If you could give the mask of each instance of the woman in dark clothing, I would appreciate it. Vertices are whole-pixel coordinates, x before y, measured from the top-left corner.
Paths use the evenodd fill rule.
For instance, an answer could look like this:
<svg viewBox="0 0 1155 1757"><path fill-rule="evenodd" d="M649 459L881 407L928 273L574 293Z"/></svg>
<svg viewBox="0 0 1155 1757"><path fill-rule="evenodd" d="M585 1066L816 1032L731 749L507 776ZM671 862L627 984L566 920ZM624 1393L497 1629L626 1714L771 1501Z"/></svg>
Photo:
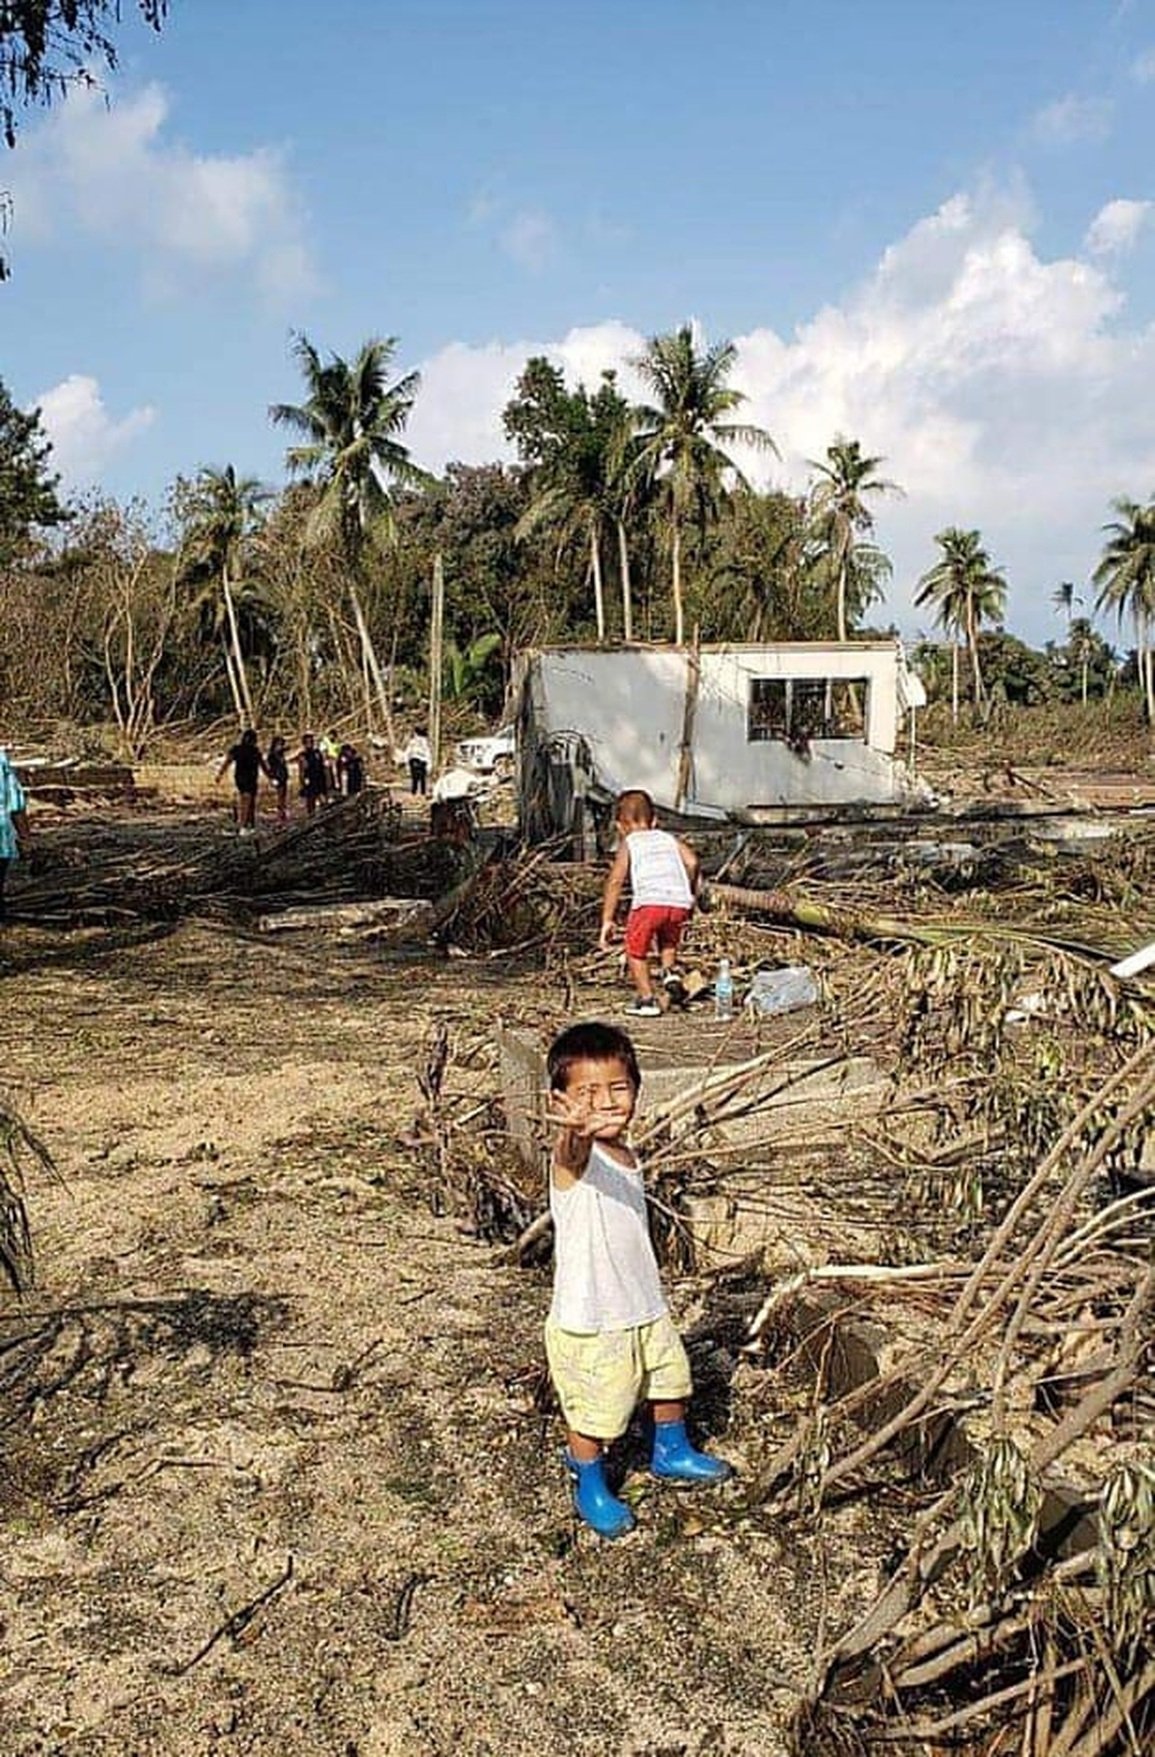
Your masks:
<svg viewBox="0 0 1155 1757"><path fill-rule="evenodd" d="M232 747L222 762L216 778L221 779L229 767L233 767L237 799L236 811L240 835L255 833L258 779L261 772L268 773L265 761L260 753L257 731L250 728L244 731L238 744Z"/></svg>
<svg viewBox="0 0 1155 1757"><path fill-rule="evenodd" d="M289 772L286 741L279 735L272 739L265 759L266 769L274 788L276 803L278 824L283 827L288 822L288 800Z"/></svg>
<svg viewBox="0 0 1155 1757"><path fill-rule="evenodd" d="M314 734L305 733L302 740L302 747L296 758L301 795L304 800L307 816L312 817L315 813L319 802L327 798L329 790L328 766L322 752L318 747Z"/></svg>
<svg viewBox="0 0 1155 1757"><path fill-rule="evenodd" d="M347 799L361 792L364 787L364 760L352 743L343 744L338 755L337 768L338 786Z"/></svg>

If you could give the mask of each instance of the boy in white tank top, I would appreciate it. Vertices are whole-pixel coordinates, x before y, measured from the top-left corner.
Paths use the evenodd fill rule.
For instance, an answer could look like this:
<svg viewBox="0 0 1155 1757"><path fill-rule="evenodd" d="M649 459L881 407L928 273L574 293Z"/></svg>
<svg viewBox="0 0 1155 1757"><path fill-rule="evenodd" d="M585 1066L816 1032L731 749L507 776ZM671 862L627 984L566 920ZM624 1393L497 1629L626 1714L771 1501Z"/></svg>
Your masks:
<svg viewBox="0 0 1155 1757"><path fill-rule="evenodd" d="M732 1474L730 1465L693 1447L685 1429L685 1404L693 1386L686 1352L670 1318L649 1233L642 1172L626 1140L641 1083L636 1054L628 1035L612 1026L590 1022L569 1027L553 1042L547 1060L553 1114L559 1126L550 1172L550 1206L555 1228L555 1289L544 1332L550 1370L568 1428L567 1466L574 1480L574 1507L580 1518L606 1539L624 1535L636 1523L631 1510L609 1489L604 1472L604 1447L625 1433L638 1400L648 1400L654 1417L653 1474L681 1484L722 1482Z"/></svg>
<svg viewBox="0 0 1155 1757"><path fill-rule="evenodd" d="M633 788L617 796L616 819L620 842L604 888L599 947L607 950L614 932L614 918L627 877L631 888L631 905L624 936L627 961L636 993L626 1012L636 1016L657 1016L664 1009L654 990L648 954L656 944L659 954L664 999L681 1005L685 993L675 971L682 933L692 910L698 886L700 868L697 854L683 841L657 828L653 801L645 791Z"/></svg>

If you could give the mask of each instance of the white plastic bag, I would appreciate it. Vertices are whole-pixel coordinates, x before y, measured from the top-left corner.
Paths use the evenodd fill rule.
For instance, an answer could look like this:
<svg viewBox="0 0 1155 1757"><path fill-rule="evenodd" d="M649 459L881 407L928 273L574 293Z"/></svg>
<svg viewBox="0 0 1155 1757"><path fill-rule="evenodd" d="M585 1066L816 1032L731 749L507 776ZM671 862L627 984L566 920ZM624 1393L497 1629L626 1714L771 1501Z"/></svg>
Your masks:
<svg viewBox="0 0 1155 1757"><path fill-rule="evenodd" d="M767 1017L790 1012L815 1004L820 997L819 987L812 971L806 966L789 966L773 970L759 970L754 973L745 1004L756 1016Z"/></svg>

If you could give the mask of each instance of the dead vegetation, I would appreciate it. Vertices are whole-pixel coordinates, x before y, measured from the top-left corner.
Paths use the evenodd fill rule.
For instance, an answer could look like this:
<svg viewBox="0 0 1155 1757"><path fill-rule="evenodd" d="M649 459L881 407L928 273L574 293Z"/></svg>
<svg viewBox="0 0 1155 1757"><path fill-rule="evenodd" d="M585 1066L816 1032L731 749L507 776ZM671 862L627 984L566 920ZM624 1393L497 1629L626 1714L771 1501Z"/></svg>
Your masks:
<svg viewBox="0 0 1155 1757"><path fill-rule="evenodd" d="M889 1748L1048 1757L1138 1756L1155 1736L1155 1671L1148 1656L1155 1623L1154 1189L1143 1154L1155 1097L1152 995L1144 983L1115 980L1110 962L1155 936L1150 897L1155 839L1143 829L1123 837L1108 858L1005 847L967 874L900 869L831 884L795 861L768 886L714 885L715 910L696 925L693 954L706 966L723 950L744 963L809 961L822 973L824 1008L735 1065L733 1050L648 1122L640 1144L655 1174L654 1223L672 1263L741 1287L745 1358L787 1380L805 1364L808 1392L793 1432L765 1454L747 1490L750 1507L819 1532L828 1506L868 1497L889 1508L900 1562L854 1626L827 1632L793 1730L797 1757L841 1757ZM766 1199L788 1216L792 1192L814 1181L815 1130L807 1112L783 1125L784 1062L868 1052L882 1062L891 1086L885 1103L836 1130L854 1176L827 1189L869 1248L854 1259L771 1276L703 1256L687 1218L696 1195L736 1189L749 1207L752 1172L764 1174ZM465 945L544 944L572 1011L593 976L597 877L581 868L550 868L536 856L490 872L452 923ZM484 1236L514 1240L519 1257L538 1258L546 1222L527 1220L525 1193L468 1135L441 1127L439 1157L459 1172L458 1201ZM889 1335L888 1347L847 1384L844 1357L862 1335Z"/></svg>
<svg viewBox="0 0 1155 1757"><path fill-rule="evenodd" d="M878 1589L851 1603L824 1594L791 1732L796 1757L856 1757L897 1747L928 1757L1139 1757L1155 1735L1155 1527L1152 1188L1144 1149L1155 1093L1151 984L1112 977L1111 962L1154 936L1155 835L1141 823L1118 834L1108 850L1059 853L1016 834L931 862L884 842L722 841L712 851L714 906L695 923L690 957L706 974L724 951L744 976L761 966L806 962L820 978L819 1008L720 1032L698 1078L647 1116L641 1147L654 1174L654 1226L672 1270L689 1278L701 1313L690 1337L704 1397L726 1409L740 1383L745 1527L823 1557L846 1510L868 1507L886 1542ZM142 855L110 833L108 858L76 872L50 862L12 895L18 916L50 922L154 919L168 909L245 922L264 902L445 893L461 882L462 860L357 809L326 844L310 829L275 850L232 843ZM414 1073L414 1111L395 1120L410 1185L430 1211L537 1272L548 1247L537 1176L514 1153L498 1100L492 1031L445 1015L435 1020ZM550 999L517 1004L531 1025L607 1006L607 966L593 952L601 873L551 860L549 849L474 864L438 932L466 986L510 968L546 973ZM5 1410L48 1402L62 1370L74 1395L146 1341L151 1352L252 1345L276 1315L190 1295L60 1316L56 1331L31 1325L6 1356ZM703 1200L760 1211L770 1233L815 1227L807 1261L725 1252L697 1222ZM880 1069L883 1094L834 1118L789 1101L805 1067L836 1071L865 1056ZM208 1630L196 1661L243 1638L235 1617L291 1590L290 1570L262 1583ZM540 1416L547 1394L528 1362L515 1387ZM83 1468L59 1486L62 1507L87 1494Z"/></svg>

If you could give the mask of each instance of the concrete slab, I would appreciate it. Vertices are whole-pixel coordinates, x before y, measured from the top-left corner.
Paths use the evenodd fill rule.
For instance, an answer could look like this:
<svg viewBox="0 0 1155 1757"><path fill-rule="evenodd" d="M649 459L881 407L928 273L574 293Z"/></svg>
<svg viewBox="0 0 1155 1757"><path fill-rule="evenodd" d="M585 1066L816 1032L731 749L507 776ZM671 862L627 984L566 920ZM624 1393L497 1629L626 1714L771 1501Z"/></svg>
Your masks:
<svg viewBox="0 0 1155 1757"><path fill-rule="evenodd" d="M728 1172L723 1191L691 1196L685 1212L694 1245L710 1262L759 1250L771 1262L797 1267L827 1259L819 1213L793 1186L787 1201L775 1200L776 1176L768 1150L804 1136L808 1147L840 1141L849 1122L880 1111L890 1090L885 1074L869 1056L815 1056L809 1036L806 1053L799 1052L808 1014L795 1014L750 1024L743 1019L726 1025L692 1013L628 1022L644 1076L635 1133L643 1147L647 1130L656 1126L676 1138L692 1131L707 1149L712 1145L734 1162L734 1149L750 1148L751 1164ZM501 1083L510 1133L524 1161L545 1180L551 1131L546 1119L546 1040L540 1032L521 1027L501 1027L498 1035Z"/></svg>

